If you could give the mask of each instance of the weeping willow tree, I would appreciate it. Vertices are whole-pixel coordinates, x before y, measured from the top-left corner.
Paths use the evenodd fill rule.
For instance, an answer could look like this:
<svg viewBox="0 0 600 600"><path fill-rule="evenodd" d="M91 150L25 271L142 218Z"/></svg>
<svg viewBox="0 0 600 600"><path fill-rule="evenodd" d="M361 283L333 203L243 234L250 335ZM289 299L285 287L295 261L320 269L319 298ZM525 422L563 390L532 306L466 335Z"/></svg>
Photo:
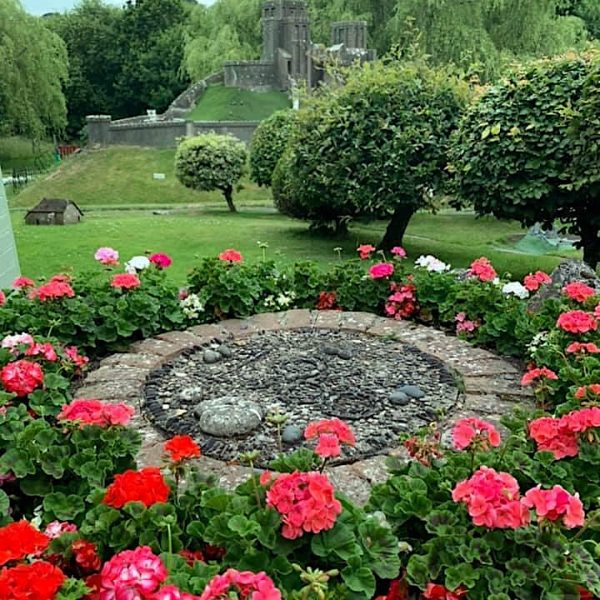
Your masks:
<svg viewBox="0 0 600 600"><path fill-rule="evenodd" d="M471 68L488 80L497 75L503 63L515 57L522 58L556 54L571 48L579 48L585 44L588 35L583 19L573 15L561 15L559 9L565 0L398 0L395 13L388 26L390 39L401 46L413 40L415 30L419 32L418 43L421 51L430 56L434 64L454 63L465 68Z"/></svg>
<svg viewBox="0 0 600 600"><path fill-rule="evenodd" d="M18 134L35 139L39 139L49 132L62 130L66 123L66 104L61 85L67 80L67 56L64 44L60 38L45 27L41 19L28 15L17 0L1 0L0 5L0 134Z"/></svg>

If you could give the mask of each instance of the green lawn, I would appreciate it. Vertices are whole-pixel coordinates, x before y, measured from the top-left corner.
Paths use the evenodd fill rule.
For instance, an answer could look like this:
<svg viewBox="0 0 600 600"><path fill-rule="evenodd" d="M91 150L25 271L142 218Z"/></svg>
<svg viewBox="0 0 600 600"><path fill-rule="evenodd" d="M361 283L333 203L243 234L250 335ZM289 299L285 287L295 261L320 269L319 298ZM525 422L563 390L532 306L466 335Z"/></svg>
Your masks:
<svg viewBox="0 0 600 600"><path fill-rule="evenodd" d="M221 86L213 86L208 88L197 105L187 116L187 120L204 121L260 121L270 116L273 112L290 107L290 100L286 94L278 91L264 92L255 92Z"/></svg>
<svg viewBox="0 0 600 600"><path fill-rule="evenodd" d="M259 260L261 253L256 241L269 242L269 256L288 262L300 259L314 259L324 264L337 260L333 249L337 246L343 247L342 257L354 258L357 244L378 242L386 223L354 226L348 239L341 241L317 237L308 233L306 224L283 217L266 208L245 208L237 215L220 208L199 207L194 209L178 209L167 215L154 215L149 210L107 211L90 212L81 224L61 227L24 226L22 211L14 211L13 220L23 273L31 277L46 276L73 267L76 272L93 267L93 254L97 247L107 245L118 249L124 259L149 251L159 251L169 253L175 261L171 271L177 281L183 282L187 271L203 256L216 255L227 247L238 248L249 260ZM499 222L492 218L477 219L467 214L420 214L415 216L409 227L405 245L412 260L421 254L433 254L455 266L467 266L472 259L484 255L489 256L499 271L509 271L518 277L537 269L551 270L561 259L555 256L532 256L507 251L506 238L520 231L517 224Z"/></svg>
<svg viewBox="0 0 600 600"><path fill-rule="evenodd" d="M66 160L59 168L32 184L10 201L23 272L29 276L47 276L71 266L78 272L92 266L92 256L97 247L107 245L117 248L124 259L148 251L163 251L172 255L175 261L172 271L177 280L183 282L187 270L202 256L213 255L228 247L238 248L250 259L261 256L256 241L269 242L271 256L278 252L285 261L310 258L325 263L336 259L333 247L342 246L344 257L354 257L358 243L377 243L385 228L385 223L357 224L352 228L349 238L341 242L309 234L305 223L284 218L274 211L269 190L262 189L246 181L235 199L242 210L236 215L229 214L219 192L204 193L187 190L176 181L174 174L174 151L129 147L113 147L106 149L88 151ZM465 266L474 258L485 255L492 259L499 270L513 272L517 277L535 269L552 269L561 259L556 256L534 256L514 251L514 236L524 233L517 223L500 222L492 218L477 219L471 214L445 211L436 215L417 214L411 222L405 240L411 259L423 254L433 254L456 266ZM44 196L73 199L85 210L84 222L78 225L61 227L24 226L24 210L33 206ZM152 175L157 172L167 175L164 181L153 180ZM169 210L168 214L152 214L157 207Z"/></svg>
<svg viewBox="0 0 600 600"><path fill-rule="evenodd" d="M10 201L10 206L29 208L35 205L44 197L66 198L75 201L80 207L95 206L120 206L143 205L166 206L174 204L215 203L225 203L220 192L198 192L187 189L176 180L174 172L174 149L157 149L133 147L113 147L97 150L88 150L78 155L67 158L60 167L44 178L33 183ZM244 189L239 195L239 200L247 204L270 202L270 193L248 181L244 181ZM153 173L165 173L166 179L157 181L153 178Z"/></svg>

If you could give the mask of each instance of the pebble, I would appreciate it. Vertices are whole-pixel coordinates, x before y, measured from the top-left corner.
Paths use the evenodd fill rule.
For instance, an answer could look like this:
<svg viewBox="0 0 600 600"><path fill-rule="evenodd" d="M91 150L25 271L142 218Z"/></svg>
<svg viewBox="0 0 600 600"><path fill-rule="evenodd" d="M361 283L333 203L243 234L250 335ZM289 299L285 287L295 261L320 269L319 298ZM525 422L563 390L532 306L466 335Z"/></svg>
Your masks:
<svg viewBox="0 0 600 600"><path fill-rule="evenodd" d="M348 360L352 358L353 354L350 350L342 348L338 350L337 355L340 359Z"/></svg>
<svg viewBox="0 0 600 600"><path fill-rule="evenodd" d="M179 394L179 399L185 402L196 401L200 401L202 397L202 393L203 389L201 386L193 386L188 388L184 388Z"/></svg>
<svg viewBox="0 0 600 600"><path fill-rule="evenodd" d="M234 396L224 396L200 403L193 412L199 421L200 429L205 433L219 437L233 437L246 434L256 429L262 421L263 417L262 409L257 403Z"/></svg>
<svg viewBox="0 0 600 600"><path fill-rule="evenodd" d="M418 386L412 385L403 385L396 390L404 393L412 398L419 399L424 397L425 393Z"/></svg>
<svg viewBox="0 0 600 600"><path fill-rule="evenodd" d="M212 364L216 363L220 361L222 357L222 355L218 352L213 351L213 350L208 349L203 352L203 358L204 362L208 364Z"/></svg>
<svg viewBox="0 0 600 600"><path fill-rule="evenodd" d="M401 391L395 391L390 394L389 398L390 402L396 405L400 406L404 406L410 404L410 398L405 392Z"/></svg>
<svg viewBox="0 0 600 600"><path fill-rule="evenodd" d="M233 350L229 347L225 345L222 345L217 348L217 351L222 357L229 358L233 356Z"/></svg>
<svg viewBox="0 0 600 600"><path fill-rule="evenodd" d="M336 346L330 345L325 345L321 348L325 354L334 356L338 354L338 349Z"/></svg>
<svg viewBox="0 0 600 600"><path fill-rule="evenodd" d="M294 444L298 442L303 439L303 430L296 426L292 425L287 425L282 432L282 441L287 444Z"/></svg>

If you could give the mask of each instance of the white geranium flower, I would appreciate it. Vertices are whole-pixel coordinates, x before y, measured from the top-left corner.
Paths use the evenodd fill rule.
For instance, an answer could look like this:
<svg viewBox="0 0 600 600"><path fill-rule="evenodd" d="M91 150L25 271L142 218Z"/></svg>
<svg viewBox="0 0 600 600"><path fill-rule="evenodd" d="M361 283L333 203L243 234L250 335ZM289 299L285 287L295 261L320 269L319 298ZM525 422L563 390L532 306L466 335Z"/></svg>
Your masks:
<svg viewBox="0 0 600 600"><path fill-rule="evenodd" d="M13 335L8 335L4 337L0 345L3 348L7 348L11 350L15 349L18 345L26 345L30 346L34 344L34 340L31 335L23 332L19 334Z"/></svg>
<svg viewBox="0 0 600 600"><path fill-rule="evenodd" d="M517 281L513 281L508 283L503 286L502 291L505 295L513 295L521 299L525 299L529 297L529 292L521 283Z"/></svg>
<svg viewBox="0 0 600 600"><path fill-rule="evenodd" d="M134 274L139 271L141 271L149 267L151 263L146 256L133 256L125 265L125 270L127 273Z"/></svg>
<svg viewBox="0 0 600 600"><path fill-rule="evenodd" d="M204 312L204 306L200 300L199 296L196 294L190 294L184 299L180 301L180 305L183 312L187 317L191 319L195 319L199 317L202 312Z"/></svg>
<svg viewBox="0 0 600 600"><path fill-rule="evenodd" d="M441 273L447 271L451 268L450 265L443 262L435 257L431 255L426 256L422 255L415 261L415 265L421 267L426 268L428 272L432 272Z"/></svg>

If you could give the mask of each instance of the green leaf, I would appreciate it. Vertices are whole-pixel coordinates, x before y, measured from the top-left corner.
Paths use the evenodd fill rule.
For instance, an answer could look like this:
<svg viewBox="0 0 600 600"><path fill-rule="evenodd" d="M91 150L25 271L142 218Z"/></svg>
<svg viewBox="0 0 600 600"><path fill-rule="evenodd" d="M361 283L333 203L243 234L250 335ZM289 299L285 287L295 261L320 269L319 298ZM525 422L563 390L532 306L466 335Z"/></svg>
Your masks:
<svg viewBox="0 0 600 600"><path fill-rule="evenodd" d="M312 538L311 543L311 549L314 554L321 557L328 557L334 555L346 561L350 556L361 555L360 548L356 542L356 539L350 527L339 522L331 529L320 533Z"/></svg>
<svg viewBox="0 0 600 600"><path fill-rule="evenodd" d="M341 571L342 578L351 591L364 594L365 598L372 598L375 592L376 581L372 572L367 567L362 567L355 569L348 567Z"/></svg>
<svg viewBox="0 0 600 600"><path fill-rule="evenodd" d="M479 578L479 572L475 570L471 564L465 563L461 563L461 564L448 568L445 573L445 586L449 589L453 590L462 585L468 588L473 587Z"/></svg>
<svg viewBox="0 0 600 600"><path fill-rule="evenodd" d="M83 513L85 508L83 500L80 496L74 495L66 495L60 492L56 492L50 494L45 497L43 503L44 509L56 519L64 521L74 520L79 514Z"/></svg>

